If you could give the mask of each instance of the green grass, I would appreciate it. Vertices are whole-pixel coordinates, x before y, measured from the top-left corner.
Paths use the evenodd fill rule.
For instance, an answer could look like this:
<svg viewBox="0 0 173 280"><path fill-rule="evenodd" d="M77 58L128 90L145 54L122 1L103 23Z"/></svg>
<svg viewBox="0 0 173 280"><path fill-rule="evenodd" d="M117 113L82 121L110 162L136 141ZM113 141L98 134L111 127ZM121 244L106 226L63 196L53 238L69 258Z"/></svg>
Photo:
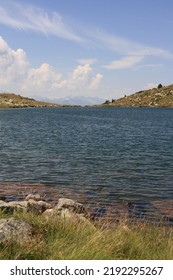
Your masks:
<svg viewBox="0 0 173 280"><path fill-rule="evenodd" d="M42 217L29 214L16 214L16 217L30 222L33 226L33 231L31 239L22 243L11 242L0 244L0 259L17 260L21 259L38 260L43 259L47 260L51 259L60 260L93 260L134 259L157 259L173 259L173 229L162 226L144 224L140 223L126 226L125 224L121 224L108 227L101 227L96 224L95 226L88 226L88 224L82 223L78 223L74 220L68 222L62 219L49 221L46 220Z"/></svg>

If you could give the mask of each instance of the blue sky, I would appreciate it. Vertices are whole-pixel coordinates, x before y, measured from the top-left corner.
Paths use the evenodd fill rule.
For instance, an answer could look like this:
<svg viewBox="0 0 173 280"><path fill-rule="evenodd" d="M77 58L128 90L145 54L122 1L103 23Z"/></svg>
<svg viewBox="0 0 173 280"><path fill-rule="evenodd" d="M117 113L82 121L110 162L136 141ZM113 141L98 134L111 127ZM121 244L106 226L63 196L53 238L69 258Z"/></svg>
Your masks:
<svg viewBox="0 0 173 280"><path fill-rule="evenodd" d="M100 97L104 99L118 98L135 92L139 90L155 87L160 83L167 85L173 83L173 40L172 35L173 19L172 15L173 7L173 0L89 0L85 1L79 0L52 0L48 1L34 0L0 0L0 91L14 92L26 96L40 96L52 99L68 96L79 96Z"/></svg>

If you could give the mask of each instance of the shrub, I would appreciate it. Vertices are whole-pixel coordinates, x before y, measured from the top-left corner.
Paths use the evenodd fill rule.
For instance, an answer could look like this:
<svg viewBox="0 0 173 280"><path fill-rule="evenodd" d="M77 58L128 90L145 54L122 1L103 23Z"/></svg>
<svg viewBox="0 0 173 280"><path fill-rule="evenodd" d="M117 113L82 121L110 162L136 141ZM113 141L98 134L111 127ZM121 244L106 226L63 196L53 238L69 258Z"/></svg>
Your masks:
<svg viewBox="0 0 173 280"><path fill-rule="evenodd" d="M163 87L162 84L159 84L158 86L158 90L159 89Z"/></svg>

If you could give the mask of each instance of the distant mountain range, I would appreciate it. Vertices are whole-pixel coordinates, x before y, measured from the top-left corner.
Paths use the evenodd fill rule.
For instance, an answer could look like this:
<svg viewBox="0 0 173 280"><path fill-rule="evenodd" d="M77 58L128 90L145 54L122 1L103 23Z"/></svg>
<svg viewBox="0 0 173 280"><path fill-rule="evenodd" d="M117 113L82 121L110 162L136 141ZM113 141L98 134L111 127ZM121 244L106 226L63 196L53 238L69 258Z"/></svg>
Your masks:
<svg viewBox="0 0 173 280"><path fill-rule="evenodd" d="M56 103L61 104L70 105L74 106L73 105L85 106L87 105L91 106L96 104L100 104L104 102L104 99L98 97L80 96L66 96L66 97L50 99L45 97L39 96L33 96L33 98L46 102Z"/></svg>
<svg viewBox="0 0 173 280"><path fill-rule="evenodd" d="M15 108L36 107L58 107L79 106L83 106L88 105L88 106L102 103L104 100L98 98L90 97L82 97L84 96L76 97L68 97L56 99L52 99L44 98L39 96L35 96L34 98L23 97L23 96L12 93L0 93L0 108ZM36 101L39 100L41 101Z"/></svg>
<svg viewBox="0 0 173 280"><path fill-rule="evenodd" d="M14 108L37 107L57 107L80 106L86 106L86 105L90 106L94 105L98 107L100 106L117 107L173 107L173 85L163 86L161 84L156 88L152 88L154 89L140 91L133 94L129 96L125 96L119 99L112 99L111 101L107 100L104 103L104 100L96 97L83 97L85 96L73 97L69 96L64 98L53 99L49 99L37 96L34 97L38 100L43 100L41 101L36 101L35 99L21 96L13 93L0 93L0 108Z"/></svg>

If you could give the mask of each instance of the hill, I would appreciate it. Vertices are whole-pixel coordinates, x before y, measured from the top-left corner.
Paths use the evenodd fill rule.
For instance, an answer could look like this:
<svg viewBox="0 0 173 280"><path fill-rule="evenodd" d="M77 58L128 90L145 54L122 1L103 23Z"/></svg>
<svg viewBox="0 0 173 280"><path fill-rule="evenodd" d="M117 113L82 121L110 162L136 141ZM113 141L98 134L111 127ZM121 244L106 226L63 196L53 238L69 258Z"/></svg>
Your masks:
<svg viewBox="0 0 173 280"><path fill-rule="evenodd" d="M37 101L31 98L23 97L19 95L17 95L13 93L0 93L0 108L18 108L35 107L56 107L65 106L63 105L52 103Z"/></svg>
<svg viewBox="0 0 173 280"><path fill-rule="evenodd" d="M129 96L125 96L122 98L116 100L108 101L108 100L100 106L106 106L125 107L173 107L173 85L165 86L162 87L160 84L160 87L142 91L137 92Z"/></svg>

